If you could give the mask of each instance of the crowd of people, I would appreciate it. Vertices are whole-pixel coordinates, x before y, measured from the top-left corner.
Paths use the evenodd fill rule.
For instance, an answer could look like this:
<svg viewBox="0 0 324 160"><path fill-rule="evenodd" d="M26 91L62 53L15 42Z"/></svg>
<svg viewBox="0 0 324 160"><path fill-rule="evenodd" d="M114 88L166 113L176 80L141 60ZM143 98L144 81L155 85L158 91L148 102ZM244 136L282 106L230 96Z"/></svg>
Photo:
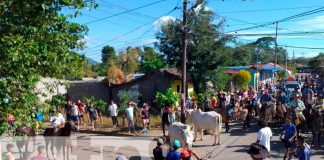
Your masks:
<svg viewBox="0 0 324 160"><path fill-rule="evenodd" d="M294 81L300 82L301 88L297 87L292 91L285 87L286 81L279 81L275 84L267 83L258 85L258 91L251 87L246 90L242 89L236 92L231 92L219 91L206 96L202 104L198 105L197 97L188 97L185 104L185 110L201 108L206 112L211 111L224 112L226 119L225 126L226 132L231 132L229 122L237 120L233 116L238 107L247 111L246 117L244 117L243 129L250 129L250 123L252 119L258 119L261 128L257 135L257 140L254 144L258 144L261 146L258 150L257 154L250 152L252 159L265 159L270 149L270 140L272 136L272 132L270 127L268 127L268 119L263 118L268 116L266 110L270 108L271 104L275 104L276 108L275 114L271 116L282 125L282 134L280 137L286 149L284 159L290 159L296 153L301 157L309 157L310 153L310 146L306 144L302 134L306 134L311 131L313 136L312 145L315 147L320 147L321 137L321 132L323 131L324 111L324 98L323 100L324 91L323 86L317 86L316 84L319 80L315 77L309 76L304 77L297 77ZM75 103L69 99L64 107L66 115L64 115L61 109L51 110L49 116L49 121L54 128L60 127L67 121L73 121L76 125L78 129L81 124L86 124L85 116L91 121L92 130L96 130L96 122L100 114L92 102L86 104L79 100ZM168 159L172 160L178 158L169 158L172 157L181 157L183 160L184 155L192 155L199 159L199 156L192 150L185 146L179 146L177 141L171 142L172 146L167 146L164 139L157 139L157 146L153 152L155 159ZM148 133L148 129L150 125L149 119L149 115L151 107L146 103L139 101L138 103L130 102L124 112L128 123L128 129L129 133L134 133L135 129L134 123L135 113L138 109L143 125L143 133ZM175 108L168 106L164 106L161 111L163 136L166 136L165 132L166 128L176 120L177 114L180 110L180 106ZM115 102L112 100L107 109L110 115L113 127L119 127L118 117L119 109ZM37 126L41 126L45 119L44 112L41 108L33 108L33 118L37 121ZM8 114L7 119L10 128L14 128L15 117L11 114ZM292 148L297 145L298 151L294 153Z"/></svg>

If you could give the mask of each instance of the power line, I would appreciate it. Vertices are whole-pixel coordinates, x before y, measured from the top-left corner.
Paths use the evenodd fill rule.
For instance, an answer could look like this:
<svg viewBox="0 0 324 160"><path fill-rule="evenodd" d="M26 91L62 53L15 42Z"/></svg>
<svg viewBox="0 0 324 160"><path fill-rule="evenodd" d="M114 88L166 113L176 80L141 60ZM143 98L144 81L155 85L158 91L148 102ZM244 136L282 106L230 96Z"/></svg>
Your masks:
<svg viewBox="0 0 324 160"><path fill-rule="evenodd" d="M250 27L239 29L227 32L225 33L235 32L239 31L248 30L256 28L265 27L269 25L271 25L277 23L288 21L292 19L293 19L309 15L317 13L322 12L324 11L324 7L322 7L312 10L300 13L301 14L297 14L289 17L284 18L271 22Z"/></svg>
<svg viewBox="0 0 324 160"><path fill-rule="evenodd" d="M130 9L123 7L119 5L113 4L113 3L102 0L98 0L104 3L109 6L111 7L109 8L116 8L116 7L122 10L127 11ZM141 17L145 17L149 19L154 19L157 17L153 17L149 15L140 13L135 11L130 11L132 12L128 12L128 14L132 14L130 13L136 14L136 15Z"/></svg>
<svg viewBox="0 0 324 160"><path fill-rule="evenodd" d="M322 50L324 50L324 48L317 47L313 47L301 46L288 45L284 45L278 44L278 46L292 48L307 49ZM238 39L250 42L254 42L256 41L240 38L235 37Z"/></svg>
<svg viewBox="0 0 324 160"><path fill-rule="evenodd" d="M280 46L284 47L287 46L289 48L293 48L306 49L311 49L320 50L324 50L324 48L316 47L311 47L299 46L285 45L277 45Z"/></svg>
<svg viewBox="0 0 324 160"><path fill-rule="evenodd" d="M107 21L111 24L115 24L113 25L121 26L127 28L134 28L131 26L119 23L117 23L113 21ZM98 18L89 14L87 14L83 13L82 15L95 19L99 19Z"/></svg>
<svg viewBox="0 0 324 160"><path fill-rule="evenodd" d="M239 22L247 24L257 25L261 25L259 24L245 21L232 18L225 16L219 16L225 18L225 19L229 19L233 21ZM284 28L281 28L280 26L279 30L285 30L295 32L300 32L298 31L292 30ZM265 26L265 27L273 29L274 28L276 27L271 27Z"/></svg>
<svg viewBox="0 0 324 160"><path fill-rule="evenodd" d="M143 25L137 27L133 29L128 32L125 33L121 35L111 39L101 44L91 48L91 49L86 52L89 52L93 51L93 49L100 47L106 44L119 38L125 36L134 32L142 28L143 27L144 27L161 18L162 16L161 16L157 18L148 22ZM175 7L170 11L166 14L163 14L163 16L166 15L167 15L178 9L177 5L176 7ZM147 33L146 31L145 34Z"/></svg>
<svg viewBox="0 0 324 160"><path fill-rule="evenodd" d="M324 31L319 31L321 32L293 32L283 33L279 33L277 34L282 36L287 35L285 36L289 35L292 36L296 35L303 36L307 35L322 34L320 35L324 34ZM243 36L272 36L275 34L273 33L254 33L256 34L250 33L252 34L226 34L228 35Z"/></svg>
<svg viewBox="0 0 324 160"><path fill-rule="evenodd" d="M278 8L266 9L250 10L233 11L219 12L221 14L228 13L232 14L239 13L244 13L259 12L274 11L289 10L304 9L309 8L322 7L320 6L309 6L307 7L296 7L282 8Z"/></svg>
<svg viewBox="0 0 324 160"><path fill-rule="evenodd" d="M134 22L139 23L143 23L143 21L136 20L126 15L121 15L121 17ZM97 11L111 15L114 14L114 13L106 11L106 10L98 8L96 8L96 12ZM104 7L103 5L102 7Z"/></svg>
<svg viewBox="0 0 324 160"><path fill-rule="evenodd" d="M156 1L142 6L138 7L128 10L122 12L109 16L105 17L95 20L85 23L85 25L91 24L96 22L100 21L114 17L127 13L135 11L149 6L157 4L168 0L158 0L160 1Z"/></svg>

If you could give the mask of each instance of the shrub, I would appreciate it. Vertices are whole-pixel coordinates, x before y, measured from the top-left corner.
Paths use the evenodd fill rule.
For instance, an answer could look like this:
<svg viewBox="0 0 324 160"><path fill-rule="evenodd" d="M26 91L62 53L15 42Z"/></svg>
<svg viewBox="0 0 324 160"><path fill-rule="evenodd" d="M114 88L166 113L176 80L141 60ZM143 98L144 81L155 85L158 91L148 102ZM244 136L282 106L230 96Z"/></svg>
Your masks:
<svg viewBox="0 0 324 160"><path fill-rule="evenodd" d="M247 90L248 88L248 84L251 79L251 75L250 75L249 71L245 70L240 70L238 74L236 74L233 78L234 83L242 87L242 88Z"/></svg>
<svg viewBox="0 0 324 160"><path fill-rule="evenodd" d="M180 100L180 99L177 94L176 95L172 88L169 88L166 92L162 93L163 92L157 92L156 97L156 102L159 107L162 108L165 106L175 107Z"/></svg>

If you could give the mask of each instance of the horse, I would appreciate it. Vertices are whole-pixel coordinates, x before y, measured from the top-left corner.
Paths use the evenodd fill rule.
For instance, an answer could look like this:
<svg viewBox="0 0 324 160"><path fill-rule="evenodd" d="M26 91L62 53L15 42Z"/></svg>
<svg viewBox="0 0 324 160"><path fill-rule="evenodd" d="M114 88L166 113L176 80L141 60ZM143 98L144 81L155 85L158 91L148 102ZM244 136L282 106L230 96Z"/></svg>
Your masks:
<svg viewBox="0 0 324 160"><path fill-rule="evenodd" d="M49 144L51 144L50 148L52 153L52 156L54 156L54 148L55 146L59 155L60 152L62 147L63 152L63 156L65 160L65 151L67 154L67 159L69 159L69 149L70 149L72 153L72 149L73 150L70 136L71 136L72 131L76 131L77 129L74 123L75 122L70 121L66 122L63 128L46 128L44 133L43 135L45 139L46 149L47 152ZM47 153L47 157L49 158L48 151Z"/></svg>
<svg viewBox="0 0 324 160"><path fill-rule="evenodd" d="M286 104L283 104L280 102L277 103L276 111L275 120L281 124L285 123L284 122L285 115L287 111L287 109Z"/></svg>
<svg viewBox="0 0 324 160"><path fill-rule="evenodd" d="M263 103L262 106L260 116L260 120L263 120L267 122L272 122L273 120L273 118L276 114L277 110L276 101L274 100L270 101L272 102Z"/></svg>
<svg viewBox="0 0 324 160"><path fill-rule="evenodd" d="M16 139L17 137L16 144L19 151L20 159L26 159L26 154L31 153L28 150L29 142L32 138L33 142L33 148L32 152L36 151L35 150L36 139L36 135L34 131L31 127L29 127L25 124L23 124L17 128L15 133ZM22 153L22 149L25 145L25 151L23 155Z"/></svg>
<svg viewBox="0 0 324 160"><path fill-rule="evenodd" d="M228 110L224 108L221 108L219 107L214 110L221 115L224 123L225 123L226 131L228 132L230 130L229 123L231 121L238 121L236 120L241 119L243 122L243 127L246 123L246 118L248 113L248 109L243 105L239 105L241 104L239 102L235 103L235 107L234 109L231 117L229 117L227 112Z"/></svg>

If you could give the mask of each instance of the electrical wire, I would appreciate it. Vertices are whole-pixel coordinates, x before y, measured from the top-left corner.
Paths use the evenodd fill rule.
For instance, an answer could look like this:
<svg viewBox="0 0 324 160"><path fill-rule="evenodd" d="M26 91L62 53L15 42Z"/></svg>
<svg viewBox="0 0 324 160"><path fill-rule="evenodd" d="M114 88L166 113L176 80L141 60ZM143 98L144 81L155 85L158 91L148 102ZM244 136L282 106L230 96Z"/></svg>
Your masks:
<svg viewBox="0 0 324 160"><path fill-rule="evenodd" d="M111 7L109 8L118 8L125 11L127 11L130 9L121 6L119 5L114 4L110 2L108 2L104 0L98 0L109 6ZM142 17L150 19L154 19L157 17L153 17L149 15L141 13L134 11L129 12L127 13L132 15L133 14L134 14L140 17Z"/></svg>
<svg viewBox="0 0 324 160"><path fill-rule="evenodd" d="M260 12L275 11L289 10L304 9L310 8L323 7L321 6L310 6L306 7L296 7L282 8L278 8L266 9L250 10L233 11L218 12L221 14L229 14L244 13Z"/></svg>
<svg viewBox="0 0 324 160"><path fill-rule="evenodd" d="M271 22L265 23L266 24L261 24L250 27L242 28L243 29L238 29L231 31L225 32L227 33L236 32L240 31L253 29L256 28L264 27L277 23L288 21L292 19L293 19L309 15L317 13L322 12L324 11L324 7L322 7L312 10L304 12L288 17L284 18Z"/></svg>
<svg viewBox="0 0 324 160"><path fill-rule="evenodd" d="M121 35L111 39L103 43L93 47L87 51L85 52L92 52L93 50L94 49L105 45L110 42L114 41L121 37L125 36L134 32L156 21L162 17L165 15L167 15L173 12L179 8L177 6L175 7L170 11L165 14L163 14L163 16L161 16L144 24L144 25L139 26ZM141 36L143 36L148 32L146 32Z"/></svg>
<svg viewBox="0 0 324 160"><path fill-rule="evenodd" d="M324 36L324 31L319 31L321 32L294 32L282 33L278 33L278 36L293 36L297 35L301 36L310 35L319 34L323 36ZM228 34L226 35L243 36L272 36L276 33L258 33L252 34L254 33L248 34L237 34L233 33L235 34Z"/></svg>
<svg viewBox="0 0 324 160"><path fill-rule="evenodd" d="M160 1L156 1L142 6L138 7L128 10L112 15L95 20L91 21L90 21L84 24L86 25L94 23L107 19L121 15L127 13L135 11L143 8L157 4L168 0L158 0Z"/></svg>

